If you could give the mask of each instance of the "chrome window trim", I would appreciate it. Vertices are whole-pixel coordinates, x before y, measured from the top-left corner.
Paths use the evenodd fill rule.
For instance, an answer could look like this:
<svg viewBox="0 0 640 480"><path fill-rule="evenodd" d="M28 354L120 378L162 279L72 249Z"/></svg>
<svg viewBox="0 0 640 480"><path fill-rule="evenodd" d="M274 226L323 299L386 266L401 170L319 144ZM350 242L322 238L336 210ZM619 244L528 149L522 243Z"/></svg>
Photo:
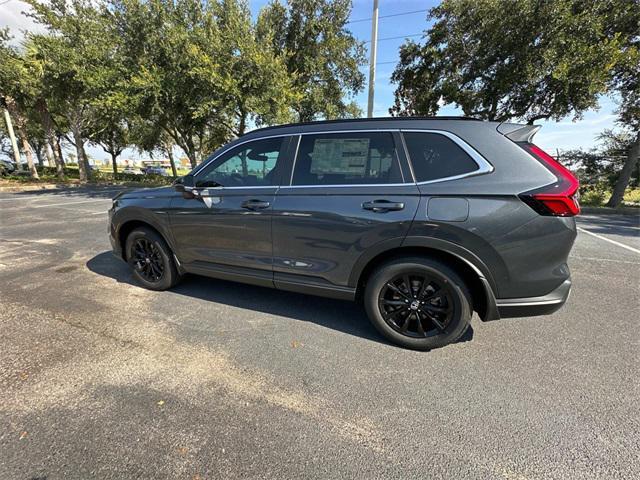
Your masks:
<svg viewBox="0 0 640 480"><path fill-rule="evenodd" d="M373 184L330 184L308 185L289 185L281 186L280 189L288 189L311 188L325 188L348 187L388 187L411 186L417 185L413 182L408 183L395 183Z"/></svg>
<svg viewBox="0 0 640 480"><path fill-rule="evenodd" d="M273 138L280 138L298 136L298 140L292 164L291 174L288 185L224 187L213 187L221 190L267 188L291 189L300 188L306 188L381 187L386 186L390 187L414 185L426 185L491 173L495 170L494 166L464 140L452 133L444 130L422 129L379 128L381 129L361 129L335 130L316 132L300 132L262 136L250 139L234 144L211 159L194 174L194 178L210 164L232 149L250 142ZM413 178L412 182L386 184L352 184L292 185L298 153L302 135L317 135L363 133L373 133L375 132L399 132L402 138L403 146ZM431 180L416 182L411 159L402 132L409 132L430 133L443 135L455 143L477 163L478 169L468 173Z"/></svg>

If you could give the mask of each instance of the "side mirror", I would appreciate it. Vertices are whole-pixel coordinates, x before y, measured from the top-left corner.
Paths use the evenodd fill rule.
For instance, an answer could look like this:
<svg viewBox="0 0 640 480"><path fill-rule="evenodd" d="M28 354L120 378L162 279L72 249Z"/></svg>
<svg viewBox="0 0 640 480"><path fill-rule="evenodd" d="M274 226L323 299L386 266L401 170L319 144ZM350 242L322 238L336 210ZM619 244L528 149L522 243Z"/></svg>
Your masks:
<svg viewBox="0 0 640 480"><path fill-rule="evenodd" d="M192 199L197 197L194 191L194 177L190 174L178 178L173 182L173 186L176 191L182 193L183 198L188 199Z"/></svg>

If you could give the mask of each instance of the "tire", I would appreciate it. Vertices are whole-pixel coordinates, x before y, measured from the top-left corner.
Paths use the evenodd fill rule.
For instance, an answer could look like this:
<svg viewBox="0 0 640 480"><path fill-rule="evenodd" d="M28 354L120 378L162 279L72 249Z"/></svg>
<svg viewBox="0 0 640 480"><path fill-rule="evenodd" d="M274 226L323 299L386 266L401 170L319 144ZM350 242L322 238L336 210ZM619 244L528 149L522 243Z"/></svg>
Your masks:
<svg viewBox="0 0 640 480"><path fill-rule="evenodd" d="M445 346L457 340L468 330L472 314L471 296L464 282L456 272L445 264L429 258L413 257L406 257L389 262L378 267L369 278L364 291L364 305L370 321L381 334L392 342L407 348L418 350L429 350ZM411 288L406 288L407 280Z"/></svg>
<svg viewBox="0 0 640 480"><path fill-rule="evenodd" d="M148 289L161 291L169 289L176 285L181 278L171 251L164 239L155 231L149 228L142 227L134 229L127 237L125 247L127 262L133 270L133 276L140 285ZM143 254L143 262L139 261L141 252L147 252L146 258Z"/></svg>

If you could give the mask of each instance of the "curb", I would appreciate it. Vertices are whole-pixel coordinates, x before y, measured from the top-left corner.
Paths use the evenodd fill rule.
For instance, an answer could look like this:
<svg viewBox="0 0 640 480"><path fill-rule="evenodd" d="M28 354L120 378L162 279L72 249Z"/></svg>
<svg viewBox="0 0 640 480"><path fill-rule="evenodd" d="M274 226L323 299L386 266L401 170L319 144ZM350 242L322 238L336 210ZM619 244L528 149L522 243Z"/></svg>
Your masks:
<svg viewBox="0 0 640 480"><path fill-rule="evenodd" d="M616 208L604 207L593 207L585 206L581 208L581 214L606 214L621 215L636 216L640 216L640 208L634 207L620 207Z"/></svg>
<svg viewBox="0 0 640 480"><path fill-rule="evenodd" d="M79 185L71 184L39 184L35 185L16 185L0 186L0 192L18 193L27 191L48 190L54 189L71 188L77 188Z"/></svg>

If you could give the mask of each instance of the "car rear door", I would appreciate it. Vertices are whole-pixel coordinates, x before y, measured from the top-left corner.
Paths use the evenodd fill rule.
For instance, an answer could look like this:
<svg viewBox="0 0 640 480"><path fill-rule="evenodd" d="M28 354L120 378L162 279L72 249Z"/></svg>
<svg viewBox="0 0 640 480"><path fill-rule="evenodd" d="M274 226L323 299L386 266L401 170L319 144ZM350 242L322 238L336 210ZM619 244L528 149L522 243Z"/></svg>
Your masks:
<svg viewBox="0 0 640 480"><path fill-rule="evenodd" d="M276 196L273 211L273 252L274 282L278 288L301 290L317 289L336 292L334 296L349 298L355 289L354 280L350 278L354 265L364 254L383 242L401 244L415 215L419 200L419 192L408 168L398 133L390 131L352 131L348 132L303 134L299 136L290 184L281 186Z"/></svg>
<svg viewBox="0 0 640 480"><path fill-rule="evenodd" d="M170 211L171 227L179 259L188 271L205 274L210 273L233 279L272 286L272 254L271 215L275 192L279 187L291 137L282 136L258 139L241 144L224 153L195 174L194 198L177 197L173 199Z"/></svg>

